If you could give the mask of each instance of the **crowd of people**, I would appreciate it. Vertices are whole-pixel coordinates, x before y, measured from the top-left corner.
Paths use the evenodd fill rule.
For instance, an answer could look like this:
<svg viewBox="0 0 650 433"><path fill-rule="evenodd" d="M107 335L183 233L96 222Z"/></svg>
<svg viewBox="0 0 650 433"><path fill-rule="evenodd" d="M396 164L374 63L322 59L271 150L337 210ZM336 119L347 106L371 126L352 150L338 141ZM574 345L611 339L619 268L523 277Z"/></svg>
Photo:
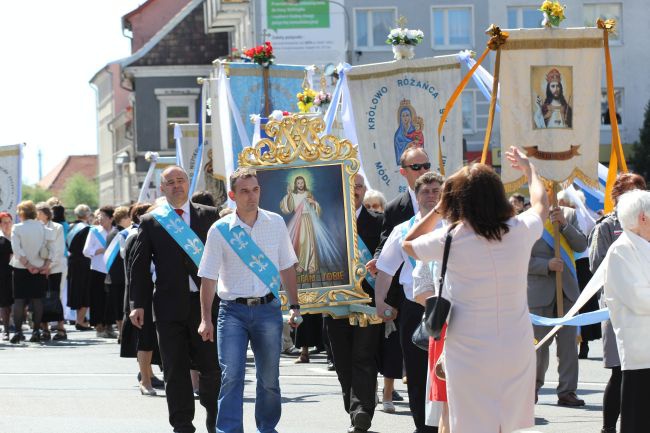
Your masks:
<svg viewBox="0 0 650 433"><path fill-rule="evenodd" d="M205 407L207 432L243 432L243 390L248 346L254 353L257 382L255 416L258 432L274 432L281 416L280 353L294 353L297 363L308 363L310 346L328 352L328 368L336 371L352 433L369 431L377 405L386 413L395 413L395 380L405 380L415 431L449 433L510 432L534 425L534 407L549 364L549 343L557 344L559 382L557 404L576 408L585 404L578 396L579 358L588 356L588 342L601 338L599 324L579 329L567 325L536 351L533 343L542 339L551 328L531 324L529 312L544 317L557 317L556 274L561 272L564 313L572 307L598 267L606 266L605 286L597 298L610 309L610 319L602 323L605 368L612 370L603 401L603 433L614 433L620 414L622 433L650 431L647 390L650 385L650 349L641 335L650 323L650 249L650 196L643 178L634 174L620 174L612 191L615 211L596 220L586 209L579 192L569 188L559 194L559 204L549 205L550 195L531 162L514 147L505 158L528 179L528 199L519 193L508 198L498 175L487 165L472 164L445 178L431 170L430 158L422 148L410 147L400 156L400 172L407 184L406 190L388 202L380 193L369 191L361 174L354 176L354 201L359 246L368 272L361 283L383 323L353 327L347 319L300 314L295 267L298 261L283 218L259 207L261 191L255 170L241 167L231 175L229 197L237 207L219 211L209 193L201 192L189 197L189 179L183 168L171 166L161 174L161 198L154 203L101 207L94 212L83 203L74 208L74 222L67 224L63 206L55 197L43 203L21 202L17 208L18 222L7 212L0 213L0 315L3 340L20 345L27 311L31 314L31 342L67 340L63 304L75 313L74 328L80 332L94 330L98 338L118 339L121 356L137 358L140 393L151 397L164 386L170 423L175 432L194 432L195 398ZM427 351L412 341L426 311L438 294L451 300L451 311L441 339L430 339ZM576 260L557 259L552 245L544 234L555 223ZM282 287L288 299L289 321L283 320L278 291ZM161 365L165 380L155 376L151 365ZM586 304L582 312L600 308L595 299Z"/></svg>

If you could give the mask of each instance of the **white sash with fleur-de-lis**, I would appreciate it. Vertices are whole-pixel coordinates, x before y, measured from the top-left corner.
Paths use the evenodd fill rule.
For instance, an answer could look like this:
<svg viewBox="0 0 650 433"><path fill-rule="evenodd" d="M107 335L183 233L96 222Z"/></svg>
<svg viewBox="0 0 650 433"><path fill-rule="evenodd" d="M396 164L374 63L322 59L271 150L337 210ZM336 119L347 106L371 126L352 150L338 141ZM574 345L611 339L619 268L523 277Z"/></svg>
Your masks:
<svg viewBox="0 0 650 433"><path fill-rule="evenodd" d="M191 259L199 267L204 248L204 244L196 234L189 226L174 210L168 203L166 203L155 208L151 213L152 215Z"/></svg>
<svg viewBox="0 0 650 433"><path fill-rule="evenodd" d="M230 229L231 218L234 218L234 213L216 222L216 227L233 250L243 262L269 289L275 297L279 299L280 278L278 269L257 245L246 231L240 226L236 226Z"/></svg>

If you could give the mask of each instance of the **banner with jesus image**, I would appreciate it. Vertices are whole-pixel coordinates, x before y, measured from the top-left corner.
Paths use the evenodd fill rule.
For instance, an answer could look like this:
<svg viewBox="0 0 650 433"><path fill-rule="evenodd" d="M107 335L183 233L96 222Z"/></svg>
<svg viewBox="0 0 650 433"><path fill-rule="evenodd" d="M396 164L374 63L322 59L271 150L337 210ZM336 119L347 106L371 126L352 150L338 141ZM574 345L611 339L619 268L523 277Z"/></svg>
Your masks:
<svg viewBox="0 0 650 433"><path fill-rule="evenodd" d="M512 30L506 42L501 48L499 97L501 109L500 126L502 153L513 145L522 149L535 164L540 175L550 181L562 182L569 181L577 177L589 183L597 182L597 174L600 132L601 67L603 44L603 31L596 28L575 28L571 29L526 29ZM525 181L520 172L512 169L508 164L503 164L501 176L508 191L513 191L521 186Z"/></svg>
<svg viewBox="0 0 650 433"><path fill-rule="evenodd" d="M381 191L389 200L407 189L406 181L400 174L400 157L405 150L412 147L424 148L428 153L433 170L439 169L439 147L437 129L441 115L446 103L460 80L460 66L458 56L452 55L412 60L355 66L347 73L347 77L358 144L364 171L372 188ZM457 107L449 114L441 139L442 159L446 173L452 173L462 165L462 121L461 108Z"/></svg>

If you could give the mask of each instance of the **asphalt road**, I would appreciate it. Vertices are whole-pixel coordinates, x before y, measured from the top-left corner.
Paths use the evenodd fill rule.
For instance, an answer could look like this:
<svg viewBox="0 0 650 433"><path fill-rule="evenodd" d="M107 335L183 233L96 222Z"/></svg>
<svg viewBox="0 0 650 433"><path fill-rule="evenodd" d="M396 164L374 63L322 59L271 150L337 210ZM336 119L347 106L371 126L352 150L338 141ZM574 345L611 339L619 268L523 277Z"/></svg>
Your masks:
<svg viewBox="0 0 650 433"><path fill-rule="evenodd" d="M162 392L156 397L141 397L136 382L137 366L135 360L119 358L119 349L114 340L97 339L92 332L77 332L70 328L68 341L43 344L26 343L16 346L0 341L0 433L147 433L172 432L167 420L166 403ZM283 357L281 361L281 383L283 399L283 412L278 431L282 433L318 433L345 432L350 423L343 408L339 385L334 372L328 372L324 355L314 355L310 364L293 364L293 358ZM525 432L590 433L601 431L602 394L609 375L603 367L601 343L591 342L590 360L580 360L580 375L579 396L586 400L588 406L576 409L556 406L555 387L557 383L555 357L551 355L551 366L536 409L536 426ZM414 429L407 402L397 403L397 414L387 414L377 410L371 432L392 433L411 433ZM255 386L254 367L249 357L244 409L246 432L255 432L254 411ZM196 432L203 432L205 411L196 401ZM399 382L397 389L406 398L406 386Z"/></svg>

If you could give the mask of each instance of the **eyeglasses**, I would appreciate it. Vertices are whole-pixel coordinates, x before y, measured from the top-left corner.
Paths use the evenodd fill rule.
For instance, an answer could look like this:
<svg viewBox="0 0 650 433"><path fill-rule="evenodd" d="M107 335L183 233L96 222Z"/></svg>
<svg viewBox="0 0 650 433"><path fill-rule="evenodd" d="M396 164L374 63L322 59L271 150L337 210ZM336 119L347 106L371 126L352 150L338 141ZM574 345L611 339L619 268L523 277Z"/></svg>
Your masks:
<svg viewBox="0 0 650 433"><path fill-rule="evenodd" d="M416 164L404 165L403 168L409 168L413 170L414 171L418 171L422 169L427 170L431 169L431 164L430 162L426 162L421 164L417 163Z"/></svg>

